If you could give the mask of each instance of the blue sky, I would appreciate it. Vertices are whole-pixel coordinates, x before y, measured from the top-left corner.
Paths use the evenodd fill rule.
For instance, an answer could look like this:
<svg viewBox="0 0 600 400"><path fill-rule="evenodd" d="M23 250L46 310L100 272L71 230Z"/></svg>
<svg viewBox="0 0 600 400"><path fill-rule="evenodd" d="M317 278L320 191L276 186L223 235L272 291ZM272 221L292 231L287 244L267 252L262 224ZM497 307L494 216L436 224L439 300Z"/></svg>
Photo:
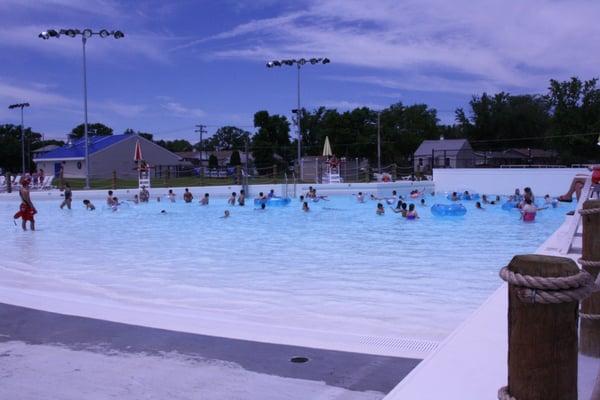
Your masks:
<svg viewBox="0 0 600 400"><path fill-rule="evenodd" d="M514 93L545 93L550 78L565 79L575 75L587 79L598 75L600 32L600 2L588 1L530 0L526 1L414 0L367 1L349 0L279 2L270 0L173 1L119 2L107 0L0 0L0 13L3 21L0 31L0 104L28 101L32 107L26 110L26 125L53 138L64 138L71 128L83 121L81 39L38 39L38 32L51 28L121 29L126 35L122 40L91 38L87 45L88 65L89 121L106 123L120 133L127 128L154 133L156 138L197 140L193 125L206 124L210 134L222 125L236 125L251 130L253 112L263 109L290 116L296 101L296 70L290 67L267 69L264 63L271 59L329 57L332 63L302 68L302 105L310 109L323 106L345 110L360 106L383 108L398 101L408 104L424 102L437 109L441 122L452 123L455 108L467 105L471 95L502 90ZM19 113L1 106L0 123L19 123Z"/></svg>

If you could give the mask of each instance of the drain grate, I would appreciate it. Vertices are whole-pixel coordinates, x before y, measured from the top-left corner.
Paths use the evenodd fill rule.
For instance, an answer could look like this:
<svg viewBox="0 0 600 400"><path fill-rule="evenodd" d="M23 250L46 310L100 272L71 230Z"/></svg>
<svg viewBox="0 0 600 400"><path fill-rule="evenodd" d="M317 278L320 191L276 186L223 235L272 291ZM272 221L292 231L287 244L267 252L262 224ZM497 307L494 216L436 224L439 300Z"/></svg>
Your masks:
<svg viewBox="0 0 600 400"><path fill-rule="evenodd" d="M293 363L298 363L300 364L305 363L309 361L309 358L300 356L295 356L289 359Z"/></svg>
<svg viewBox="0 0 600 400"><path fill-rule="evenodd" d="M394 338L386 337L364 336L359 339L361 344L372 346L380 348L414 352L426 354L434 350L439 346L439 342L432 341L409 338Z"/></svg>

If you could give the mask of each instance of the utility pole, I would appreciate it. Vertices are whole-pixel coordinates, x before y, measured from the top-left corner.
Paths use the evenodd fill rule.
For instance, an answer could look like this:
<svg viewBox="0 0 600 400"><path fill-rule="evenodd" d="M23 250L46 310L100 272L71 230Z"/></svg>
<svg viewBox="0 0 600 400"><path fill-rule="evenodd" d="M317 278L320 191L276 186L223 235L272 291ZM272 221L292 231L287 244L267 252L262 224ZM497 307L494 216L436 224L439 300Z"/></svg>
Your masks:
<svg viewBox="0 0 600 400"><path fill-rule="evenodd" d="M377 113L377 149L378 169L378 173L381 174L381 138L380 119L381 113L379 110Z"/></svg>
<svg viewBox="0 0 600 400"><path fill-rule="evenodd" d="M199 134L199 140L200 138L199 145L201 166L203 166L203 153L204 149L203 142L203 134L207 133L206 129L206 125L200 124L199 124L195 127L198 128L194 131Z"/></svg>

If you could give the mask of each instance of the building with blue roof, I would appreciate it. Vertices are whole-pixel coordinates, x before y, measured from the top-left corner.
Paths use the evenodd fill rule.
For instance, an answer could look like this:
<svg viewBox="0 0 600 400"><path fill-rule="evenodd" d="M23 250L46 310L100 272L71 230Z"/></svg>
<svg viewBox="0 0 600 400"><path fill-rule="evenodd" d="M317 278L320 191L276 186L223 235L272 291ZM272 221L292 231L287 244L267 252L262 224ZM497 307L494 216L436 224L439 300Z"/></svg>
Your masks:
<svg viewBox="0 0 600 400"><path fill-rule="evenodd" d="M136 162L134 160L135 145L139 140L144 160L153 167L168 168L179 168L190 165L184 161L178 155L136 134L123 134L121 135L99 136L88 136L89 145L90 179L111 178L114 170L119 178L137 178ZM33 160L36 164L37 169L43 169L47 175L52 173L58 177L62 169L64 178L85 178L85 140L81 138L65 145L36 156Z"/></svg>

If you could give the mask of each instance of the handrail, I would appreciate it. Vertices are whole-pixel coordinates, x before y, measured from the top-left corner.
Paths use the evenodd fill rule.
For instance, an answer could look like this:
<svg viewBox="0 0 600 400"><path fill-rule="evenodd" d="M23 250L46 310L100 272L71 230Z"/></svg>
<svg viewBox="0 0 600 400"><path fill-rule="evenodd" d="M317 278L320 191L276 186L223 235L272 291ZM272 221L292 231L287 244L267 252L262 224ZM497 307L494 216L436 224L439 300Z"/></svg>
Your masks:
<svg viewBox="0 0 600 400"><path fill-rule="evenodd" d="M581 216L578 211L581 210L584 202L590 198L591 194L591 183L592 185L591 175L586 178L584 186L581 191L581 194L576 207L575 212L568 228L566 236L567 240L562 248L559 249L559 253L565 255L569 253L572 249L573 241L581 221Z"/></svg>

